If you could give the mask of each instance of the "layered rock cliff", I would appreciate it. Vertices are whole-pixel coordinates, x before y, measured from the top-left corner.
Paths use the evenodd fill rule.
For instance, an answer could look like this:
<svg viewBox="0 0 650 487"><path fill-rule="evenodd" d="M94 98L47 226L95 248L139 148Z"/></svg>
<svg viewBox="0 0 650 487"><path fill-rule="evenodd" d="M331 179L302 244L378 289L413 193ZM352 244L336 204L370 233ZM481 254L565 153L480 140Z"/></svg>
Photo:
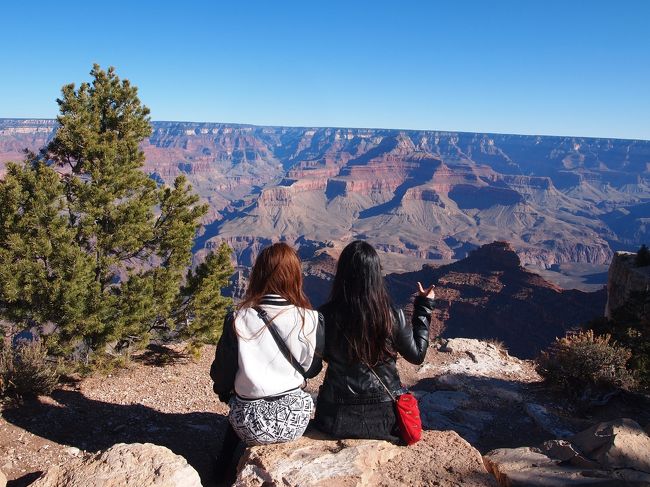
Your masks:
<svg viewBox="0 0 650 487"><path fill-rule="evenodd" d="M632 249L647 239L650 196L650 141L371 129L266 127L216 123L154 122L152 136L141 145L147 157L145 168L158 182L170 182L177 174L185 173L194 187L210 206L206 233L201 239L202 248L210 245L211 239L276 241L281 238L294 243L302 239L339 244L362 237L387 252L407 255L420 259L452 259L464 257L469 249L494 240L510 240L523 263L547 267L565 262L609 263L615 250ZM37 150L46 144L55 130L55 121L0 119L0 163L22 159L21 149ZM239 250L238 255L255 254L254 247Z"/></svg>
<svg viewBox="0 0 650 487"><path fill-rule="evenodd" d="M564 290L522 267L520 258L511 246L504 242L494 242L471 252L468 257L452 264L436 267L424 266L420 271L387 275L387 282L393 298L400 305L406 307L410 305L411 297L416 281L436 284L436 308L432 317L432 333L445 337L463 337L483 339L495 339L504 342L513 355L524 358L533 358L557 337L562 336L569 330L603 314L605 302L605 289L591 294L576 290Z"/></svg>
<svg viewBox="0 0 650 487"><path fill-rule="evenodd" d="M628 300L631 294L638 293L645 295L650 295L650 266L640 267L635 266L635 260L636 254L629 252L617 252L614 256L608 272L607 297L605 316L611 319L611 312L624 305ZM641 319L641 313L645 313L646 316L650 316L650 310L638 309L639 319Z"/></svg>

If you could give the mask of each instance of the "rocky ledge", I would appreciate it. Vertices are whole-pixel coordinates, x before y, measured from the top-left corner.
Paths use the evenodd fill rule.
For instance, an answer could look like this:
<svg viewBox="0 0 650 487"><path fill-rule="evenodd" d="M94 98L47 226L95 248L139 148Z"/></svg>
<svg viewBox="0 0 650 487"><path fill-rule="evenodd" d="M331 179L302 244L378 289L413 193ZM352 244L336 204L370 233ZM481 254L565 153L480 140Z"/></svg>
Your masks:
<svg viewBox="0 0 650 487"><path fill-rule="evenodd" d="M453 431L425 431L421 441L409 447L399 446L384 441L370 440L333 440L314 432L292 443L253 447L246 450L241 462L235 486L240 487L269 486L267 485L340 487L347 486L394 486L398 485L451 487L461 485L469 487L482 487L496 485L484 467L480 453Z"/></svg>
<svg viewBox="0 0 650 487"><path fill-rule="evenodd" d="M640 267L635 267L635 261L636 253L626 252L616 252L610 265L608 274L607 301L605 314L608 318L612 318L612 311L626 304L632 294L637 293L647 296L650 291L650 266ZM640 307L636 310L641 320L643 315L650 315L650 310L646 308Z"/></svg>
<svg viewBox="0 0 650 487"><path fill-rule="evenodd" d="M498 449L488 453L484 458L485 465L498 481L500 486L515 487L564 487L577 486L646 487L650 486L650 438L637 423L629 419L621 419L609 422L600 423L565 440L553 440L545 442L539 447L523 447L511 449Z"/></svg>

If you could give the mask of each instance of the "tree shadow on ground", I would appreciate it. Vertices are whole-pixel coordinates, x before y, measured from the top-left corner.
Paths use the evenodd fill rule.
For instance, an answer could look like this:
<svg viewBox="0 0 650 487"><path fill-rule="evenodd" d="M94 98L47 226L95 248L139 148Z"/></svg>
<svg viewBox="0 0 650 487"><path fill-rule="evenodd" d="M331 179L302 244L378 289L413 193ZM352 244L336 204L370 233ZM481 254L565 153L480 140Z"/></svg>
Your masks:
<svg viewBox="0 0 650 487"><path fill-rule="evenodd" d="M153 344L149 344L143 352L133 357L133 360L144 364L150 366L162 367L181 362L186 362L190 359L186 353L177 351L170 347L163 345Z"/></svg>
<svg viewBox="0 0 650 487"><path fill-rule="evenodd" d="M57 390L50 395L57 403L35 401L3 410L3 417L9 422L39 436L61 444L68 445L92 452L106 449L117 443L151 443L164 446L186 459L198 472L204 486L215 486L220 479L215 478L215 462L227 424L227 418L221 414L204 412L178 413L163 413L142 405L120 405L89 399L78 391ZM27 475L12 482L11 486L27 485L35 479Z"/></svg>

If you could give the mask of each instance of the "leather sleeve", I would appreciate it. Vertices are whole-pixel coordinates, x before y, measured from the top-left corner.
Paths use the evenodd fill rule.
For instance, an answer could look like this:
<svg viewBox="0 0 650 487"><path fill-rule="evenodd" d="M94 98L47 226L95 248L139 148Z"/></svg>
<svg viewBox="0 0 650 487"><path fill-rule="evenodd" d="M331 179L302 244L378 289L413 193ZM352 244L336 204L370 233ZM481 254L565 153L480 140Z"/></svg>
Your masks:
<svg viewBox="0 0 650 487"><path fill-rule="evenodd" d="M434 300L427 297L417 296L414 301L414 308L411 322L411 326L408 326L402 310L397 310L397 328L395 338L395 345L396 349L408 362L419 365L423 362L429 345L429 329L431 313L432 313Z"/></svg>
<svg viewBox="0 0 650 487"><path fill-rule="evenodd" d="M234 392L234 386L235 376L238 369L238 350L237 337L234 328L234 313L230 311L224 320L222 335L217 345L215 357L210 370L210 376L213 381L213 390L219 396L219 400L226 403L230 400Z"/></svg>
<svg viewBox="0 0 650 487"><path fill-rule="evenodd" d="M322 369L322 363L325 341L325 327L323 315L319 311L318 316L318 320L315 341L315 347L314 354L311 365L305 374L305 378L314 378Z"/></svg>

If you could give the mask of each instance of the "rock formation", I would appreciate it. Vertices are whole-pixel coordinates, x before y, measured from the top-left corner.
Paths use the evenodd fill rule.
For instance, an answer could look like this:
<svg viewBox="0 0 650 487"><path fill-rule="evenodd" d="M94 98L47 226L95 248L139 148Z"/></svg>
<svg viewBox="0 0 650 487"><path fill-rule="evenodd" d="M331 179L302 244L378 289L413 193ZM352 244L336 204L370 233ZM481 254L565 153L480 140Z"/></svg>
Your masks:
<svg viewBox="0 0 650 487"><path fill-rule="evenodd" d="M484 468L480 453L453 431L425 431L421 441L409 447L399 446L384 441L370 440L340 440L330 439L317 433L312 433L292 443L252 447L247 449L240 463L240 469L234 487L260 487L264 485L283 485L289 487L316 486L339 487L348 486L365 487L394 486L398 485L451 487L461 485L468 487L481 487L496 485Z"/></svg>
<svg viewBox="0 0 650 487"><path fill-rule="evenodd" d="M605 303L605 292L587 293L575 290L563 290L522 267L518 255L510 245L504 242L495 242L476 249L466 258L451 264L438 267L424 266L420 271L388 275L386 279L393 299L401 306L409 306L414 285L417 281L436 284L436 306L432 319L432 332L446 338L459 337L502 340L513 355L523 358L532 358L558 336L563 336L567 330L602 315Z"/></svg>
<svg viewBox="0 0 650 487"><path fill-rule="evenodd" d="M628 419L621 419L611 422L598 424L566 440L555 440L546 442L538 448L524 447L513 449L497 449L484 456L485 465L502 486L512 487L593 486L619 487L630 486L650 486L650 438L637 423Z"/></svg>
<svg viewBox="0 0 650 487"><path fill-rule="evenodd" d="M525 407L530 400L528 389L541 381L532 363L511 357L501 345L465 338L446 339L439 347L433 347L424 363L413 376L407 373L410 367L403 362L399 363L402 379L410 384L419 401L423 427L427 429L455 431L473 445L484 449L489 448L503 431L504 416L508 418L508 429L517 428L535 436L538 429L532 422Z"/></svg>
<svg viewBox="0 0 650 487"><path fill-rule="evenodd" d="M632 293L641 293L645 295L650 295L650 266L640 267L635 267L634 262L636 254L629 252L617 252L614 256L608 272L607 299L605 314L608 318L611 318L611 312L624 305L628 300ZM650 316L650 309L645 310L639 309L638 312L646 316Z"/></svg>
<svg viewBox="0 0 650 487"><path fill-rule="evenodd" d="M510 240L523 263L546 267L565 262L609 263L614 248L632 248L649 236L646 222L650 197L650 141L371 129L266 127L230 124L175 122L153 122L153 134L142 146L147 157L145 168L157 182L170 182L177 174L185 173L196 190L211 205L206 230L197 252L222 239L236 243L236 252L244 266L256 252L250 241L305 240L343 244L353 238L364 238L387 252L422 259L458 259L474 247L496 240ZM53 136L55 121L0 119L0 163L22 159L21 149L39 150Z"/></svg>
<svg viewBox="0 0 650 487"><path fill-rule="evenodd" d="M60 466L53 466L31 485L35 487L86 487L90 485L94 487L202 487L198 473L187 462L184 458L164 447L146 443L125 444L121 443L113 446L105 451L89 457L76 459Z"/></svg>

